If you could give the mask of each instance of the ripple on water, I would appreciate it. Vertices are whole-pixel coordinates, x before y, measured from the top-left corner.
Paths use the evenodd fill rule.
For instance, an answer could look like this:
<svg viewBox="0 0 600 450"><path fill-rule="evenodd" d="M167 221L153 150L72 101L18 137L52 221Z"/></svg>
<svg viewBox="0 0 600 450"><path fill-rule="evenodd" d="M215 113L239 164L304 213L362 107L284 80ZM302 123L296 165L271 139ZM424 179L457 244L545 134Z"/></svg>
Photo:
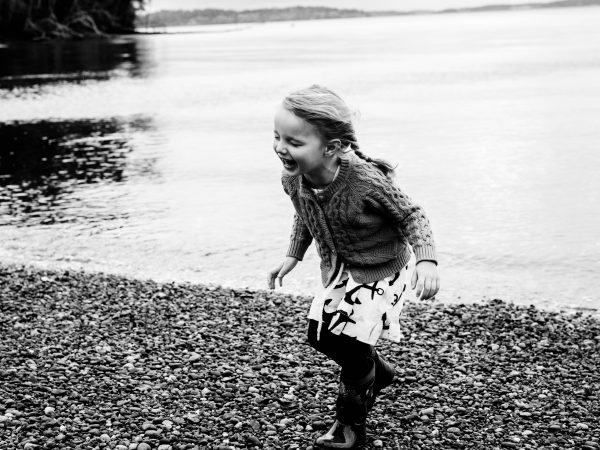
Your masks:
<svg viewBox="0 0 600 450"><path fill-rule="evenodd" d="M87 185L105 185L122 182L126 179L136 175L151 176L152 168L151 161L140 162L134 165L128 164L128 155L133 151L135 134L145 132L153 127L152 119L142 116L126 118L116 118L89 120L18 122L0 124L0 140L3 144L0 148L0 225L32 225L75 222L84 217L85 212L77 204L77 191Z"/></svg>

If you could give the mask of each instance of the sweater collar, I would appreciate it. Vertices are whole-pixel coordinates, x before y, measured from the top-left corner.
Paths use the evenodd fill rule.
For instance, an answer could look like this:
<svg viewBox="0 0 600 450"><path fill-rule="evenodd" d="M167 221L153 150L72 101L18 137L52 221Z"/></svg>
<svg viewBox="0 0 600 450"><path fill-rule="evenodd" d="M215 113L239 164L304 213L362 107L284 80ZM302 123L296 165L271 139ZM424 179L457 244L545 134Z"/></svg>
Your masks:
<svg viewBox="0 0 600 450"><path fill-rule="evenodd" d="M340 155L340 166L338 176L318 195L323 199L328 199L346 183L347 178L351 164L350 160L353 156L353 151ZM316 196L304 176L300 176L300 196L307 198L315 198Z"/></svg>

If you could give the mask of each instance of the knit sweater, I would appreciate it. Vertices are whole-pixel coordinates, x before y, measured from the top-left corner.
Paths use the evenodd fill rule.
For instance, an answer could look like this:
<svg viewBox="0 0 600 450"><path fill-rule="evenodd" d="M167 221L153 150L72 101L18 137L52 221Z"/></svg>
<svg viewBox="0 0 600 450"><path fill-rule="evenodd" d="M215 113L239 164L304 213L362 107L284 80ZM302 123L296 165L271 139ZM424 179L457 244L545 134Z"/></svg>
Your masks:
<svg viewBox="0 0 600 450"><path fill-rule="evenodd" d="M322 192L316 195L302 175L290 176L284 173L282 177L283 189L290 197L295 209L292 231L287 255L302 260L307 249L314 239L321 262L321 271L323 286L330 284L342 262L357 283L369 283L392 275L406 266L410 257L410 246L414 251L417 261L426 260L437 261L432 232L428 220L420 206L414 203L388 178L374 165L360 158L353 151L340 156L340 167L338 175Z"/></svg>

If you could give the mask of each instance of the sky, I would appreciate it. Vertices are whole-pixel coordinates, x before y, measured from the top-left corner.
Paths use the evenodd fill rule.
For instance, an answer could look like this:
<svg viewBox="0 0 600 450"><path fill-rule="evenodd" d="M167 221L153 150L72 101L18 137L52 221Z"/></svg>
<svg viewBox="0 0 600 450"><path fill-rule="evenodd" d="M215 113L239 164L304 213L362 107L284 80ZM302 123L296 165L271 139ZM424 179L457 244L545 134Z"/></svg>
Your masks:
<svg viewBox="0 0 600 450"><path fill-rule="evenodd" d="M163 9L196 9L211 8L240 10L245 9L272 8L280 8L294 6L322 6L338 8L349 8L367 10L395 10L399 11L420 10L438 10L450 8L479 6L493 4L547 3L551 0L370 0L366 2L362 0L147 0L148 4L146 8L147 11L155 11Z"/></svg>

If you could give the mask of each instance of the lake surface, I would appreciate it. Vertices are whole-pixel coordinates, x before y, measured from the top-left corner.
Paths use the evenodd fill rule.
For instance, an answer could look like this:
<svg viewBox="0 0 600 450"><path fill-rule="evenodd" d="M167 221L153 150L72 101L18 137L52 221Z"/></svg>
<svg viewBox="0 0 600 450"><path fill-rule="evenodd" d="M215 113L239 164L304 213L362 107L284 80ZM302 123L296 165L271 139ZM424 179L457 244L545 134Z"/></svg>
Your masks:
<svg viewBox="0 0 600 450"><path fill-rule="evenodd" d="M438 247L442 288L438 299L445 301L474 301L497 298L549 308L600 309L600 7L581 8L377 18L205 27L193 34L147 35L91 42L0 44L0 262L109 272L148 278L265 288L266 273L285 256L293 211L280 185L281 165L272 150L272 114L277 103L287 92L317 82L337 90L357 112L357 128L362 149L399 164L398 184L429 213ZM285 280L284 291L310 294L320 285L316 252L312 248L303 262Z"/></svg>

